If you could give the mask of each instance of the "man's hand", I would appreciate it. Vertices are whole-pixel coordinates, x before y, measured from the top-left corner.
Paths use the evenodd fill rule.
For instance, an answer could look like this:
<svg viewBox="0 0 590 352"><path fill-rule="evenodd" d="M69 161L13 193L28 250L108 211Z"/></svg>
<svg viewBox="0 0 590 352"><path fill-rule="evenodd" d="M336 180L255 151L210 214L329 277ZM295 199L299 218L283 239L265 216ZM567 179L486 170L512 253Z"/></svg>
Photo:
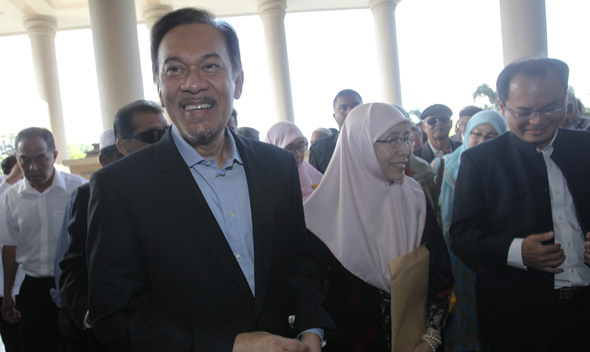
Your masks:
<svg viewBox="0 0 590 352"><path fill-rule="evenodd" d="M312 332L307 332L302 335L301 336L301 341L305 344L310 347L310 351L313 352L321 352L322 348L321 349L322 343L320 337L316 334Z"/></svg>
<svg viewBox="0 0 590 352"><path fill-rule="evenodd" d="M312 352L309 346L302 342L293 339L289 339L263 332L254 332L250 333L242 333L237 335L234 343L233 352L247 352L254 351L267 352L265 351L274 352L284 351L307 352Z"/></svg>
<svg viewBox="0 0 590 352"><path fill-rule="evenodd" d="M590 233L589 231L586 235L587 242L586 240L585 244L584 259L586 264L590 265Z"/></svg>
<svg viewBox="0 0 590 352"><path fill-rule="evenodd" d="M2 305L0 311L4 320L9 323L14 324L19 320L21 316L20 312L15 309L15 304L14 299L11 295L3 297Z"/></svg>
<svg viewBox="0 0 590 352"><path fill-rule="evenodd" d="M554 237L554 232L545 232L547 233L529 235L523 240L522 247L522 257L524 265L528 267L554 274L563 272L563 269L556 268L563 263L565 259L564 252L560 244L544 245L541 243L549 240Z"/></svg>

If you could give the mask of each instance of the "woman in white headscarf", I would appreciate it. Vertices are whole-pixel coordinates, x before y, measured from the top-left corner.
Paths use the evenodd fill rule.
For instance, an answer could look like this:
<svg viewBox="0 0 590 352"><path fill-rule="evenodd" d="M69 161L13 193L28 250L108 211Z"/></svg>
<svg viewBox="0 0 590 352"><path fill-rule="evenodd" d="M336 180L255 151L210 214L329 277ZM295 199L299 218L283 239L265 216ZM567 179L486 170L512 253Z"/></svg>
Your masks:
<svg viewBox="0 0 590 352"><path fill-rule="evenodd" d="M304 159L306 150L308 146L308 142L306 138L295 124L286 121L282 121L275 124L267 131L266 142L287 150L292 153L296 160L302 192L303 200L306 200L318 186L323 175Z"/></svg>
<svg viewBox="0 0 590 352"><path fill-rule="evenodd" d="M392 105L381 103L360 105L350 112L344 124L333 156L319 187L304 204L306 223L310 231L323 241L333 256L325 261L327 265L318 265L320 273L327 277L328 286L326 308L332 314L340 331L335 337L336 341L327 340L327 349L331 344L339 347L328 350L355 351L354 345L373 342L358 336L368 329L373 332L379 327L363 325L363 320L353 316L360 311L364 314L383 303L374 298L379 296L379 291L390 293L390 280L389 261L418 249L421 243L425 243L430 252L427 322L424 336L414 351L434 351L441 343L440 338L446 315L452 283L449 258L440 228L428 205L423 191L417 182L404 174L411 150L410 122ZM361 287L361 292L339 292L352 286ZM357 301L364 301L364 308L358 309L354 306ZM379 348L364 349L375 351L387 351L380 343ZM314 250L314 256L327 255L318 250ZM404 304L393 297L392 304ZM360 280L369 285L363 287ZM382 325L388 318L381 320ZM387 328L383 333L388 334Z"/></svg>

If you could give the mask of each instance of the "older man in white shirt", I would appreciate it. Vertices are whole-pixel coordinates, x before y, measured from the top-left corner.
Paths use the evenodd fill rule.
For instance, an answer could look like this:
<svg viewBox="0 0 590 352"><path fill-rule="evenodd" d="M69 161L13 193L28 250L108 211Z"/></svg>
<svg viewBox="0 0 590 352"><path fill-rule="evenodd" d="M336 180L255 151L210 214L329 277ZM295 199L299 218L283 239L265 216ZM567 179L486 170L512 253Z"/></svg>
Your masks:
<svg viewBox="0 0 590 352"><path fill-rule="evenodd" d="M54 269L53 265L59 230L63 219L66 203L73 191L87 181L81 177L57 171L53 166L58 152L51 132L43 128L32 127L22 130L16 137L16 150L17 161L26 179L7 190L2 200L2 207L7 220L0 225L0 242L3 246L2 253L4 268L4 299L0 310L5 321L13 323L20 320L22 351L58 351L58 310L51 298L50 290L54 285ZM26 275L20 290L19 301L15 302L12 291L19 262Z"/></svg>

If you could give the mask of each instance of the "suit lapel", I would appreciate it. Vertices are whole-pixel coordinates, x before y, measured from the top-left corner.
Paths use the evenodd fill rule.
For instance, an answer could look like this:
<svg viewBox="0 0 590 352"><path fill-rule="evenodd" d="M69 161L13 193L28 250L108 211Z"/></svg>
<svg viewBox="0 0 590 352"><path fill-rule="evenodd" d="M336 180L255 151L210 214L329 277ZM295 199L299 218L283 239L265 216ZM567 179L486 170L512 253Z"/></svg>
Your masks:
<svg viewBox="0 0 590 352"><path fill-rule="evenodd" d="M268 286L272 254L272 248L273 200L271 184L271 166L263 156L261 150L257 153L252 148L250 143L247 144L234 135L239 153L243 161L248 185L252 219L252 225L254 245L255 265L255 287L256 293L255 297L256 315L260 311Z"/></svg>
<svg viewBox="0 0 590 352"><path fill-rule="evenodd" d="M158 180L159 190L166 201L182 220L186 226L200 241L216 259L220 267L224 268L232 279L251 297L252 293L245 277L227 241L196 182L173 142L171 133L169 130L159 143L155 145L154 168L160 171L156 176Z"/></svg>

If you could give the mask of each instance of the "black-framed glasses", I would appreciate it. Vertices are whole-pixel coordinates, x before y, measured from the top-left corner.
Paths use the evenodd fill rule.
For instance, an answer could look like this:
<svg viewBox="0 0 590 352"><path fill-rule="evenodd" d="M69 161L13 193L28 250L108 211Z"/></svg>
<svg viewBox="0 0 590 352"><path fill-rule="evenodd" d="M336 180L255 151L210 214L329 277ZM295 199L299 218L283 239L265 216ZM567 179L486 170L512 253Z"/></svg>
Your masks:
<svg viewBox="0 0 590 352"><path fill-rule="evenodd" d="M563 111L566 105L564 100L564 102L553 105L548 106L540 109L526 109L518 111L514 111L506 107L507 110L512 114L515 119L520 120L526 120L531 118L537 112L549 117L559 113Z"/></svg>
<svg viewBox="0 0 590 352"><path fill-rule="evenodd" d="M451 121L450 117L445 116L437 117L435 116L425 121L430 125L436 125L436 123L440 121L441 124L445 124L450 122Z"/></svg>
<svg viewBox="0 0 590 352"><path fill-rule="evenodd" d="M376 140L375 142L383 143L387 143L393 148L398 148L405 143L406 145L411 146L413 143L414 139L413 135L409 135L404 137L393 137L387 140Z"/></svg>
<svg viewBox="0 0 590 352"><path fill-rule="evenodd" d="M168 129L154 129L146 131L139 133L133 134L123 137L125 139L129 139L133 138L148 144L152 144L157 142L160 140L167 130Z"/></svg>

